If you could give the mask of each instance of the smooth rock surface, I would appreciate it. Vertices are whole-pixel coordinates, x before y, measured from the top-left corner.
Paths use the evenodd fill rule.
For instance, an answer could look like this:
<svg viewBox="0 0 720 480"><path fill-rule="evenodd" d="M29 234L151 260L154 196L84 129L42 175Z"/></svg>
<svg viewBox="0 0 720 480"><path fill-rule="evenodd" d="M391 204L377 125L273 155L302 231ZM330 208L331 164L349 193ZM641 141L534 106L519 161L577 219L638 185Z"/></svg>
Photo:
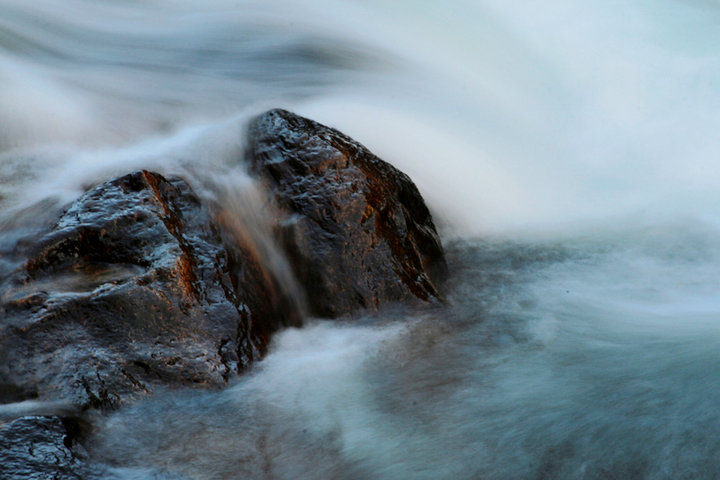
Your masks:
<svg viewBox="0 0 720 480"><path fill-rule="evenodd" d="M436 302L442 297L438 286L447 272L443 249L429 211L416 187L409 177L374 155L361 145L338 131L284 110L272 110L256 118L249 126L246 156L251 172L265 180L280 216L276 220L276 231L298 279L306 290L309 306L313 314L325 317L336 317L362 309L376 310L383 305L395 302Z"/></svg>
<svg viewBox="0 0 720 480"><path fill-rule="evenodd" d="M0 325L0 385L9 397L0 401L16 401L25 398L67 399L84 408L114 408L133 396L148 394L157 385L224 386L229 378L262 354L273 330L299 321L296 313L280 310L276 289L249 248L232 243L232 239L219 233L215 222L186 183L180 179L168 180L156 173L139 171L97 186L71 205L48 234L26 248L28 260L1 286ZM238 279L247 284L246 291Z"/></svg>

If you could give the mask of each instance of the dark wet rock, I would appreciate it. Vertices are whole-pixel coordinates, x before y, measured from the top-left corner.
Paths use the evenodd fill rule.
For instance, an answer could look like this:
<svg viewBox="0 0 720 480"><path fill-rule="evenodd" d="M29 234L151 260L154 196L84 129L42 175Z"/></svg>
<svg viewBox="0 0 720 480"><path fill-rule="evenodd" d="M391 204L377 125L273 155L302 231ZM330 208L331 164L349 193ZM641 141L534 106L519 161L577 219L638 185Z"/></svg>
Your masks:
<svg viewBox="0 0 720 480"><path fill-rule="evenodd" d="M0 381L11 402L26 398L68 399L85 408L113 408L133 396L148 394L157 385L220 386L264 351L272 331L282 326L297 323L297 314L280 310L276 288L252 250L219 233L216 224L186 182L178 179L168 180L156 173L139 171L95 187L67 209L50 232L27 248L28 261L4 284L0 317ZM248 284L247 292L239 281L238 277Z"/></svg>
<svg viewBox="0 0 720 480"><path fill-rule="evenodd" d="M97 478L106 478L101 469L87 464L73 450L73 433L74 427L65 420L55 417L30 416L17 419L10 423L0 426L0 477L4 480L75 480Z"/></svg>
<svg viewBox="0 0 720 480"><path fill-rule="evenodd" d="M249 127L247 156L251 171L266 180L279 213L277 232L297 277L306 290L311 311L316 315L335 317L360 309L375 309L390 302L409 301L434 302L441 298L438 286L446 274L446 265L442 247L429 211L417 189L409 177L374 155L361 145L338 131L283 110L272 110L256 118Z"/></svg>

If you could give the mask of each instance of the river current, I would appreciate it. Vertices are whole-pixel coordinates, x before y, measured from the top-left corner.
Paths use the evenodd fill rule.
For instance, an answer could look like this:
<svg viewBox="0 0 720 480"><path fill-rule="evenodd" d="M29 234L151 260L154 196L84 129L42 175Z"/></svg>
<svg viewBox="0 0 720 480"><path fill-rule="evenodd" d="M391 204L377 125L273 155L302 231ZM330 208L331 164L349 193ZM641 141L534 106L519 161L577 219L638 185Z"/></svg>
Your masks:
<svg viewBox="0 0 720 480"><path fill-rule="evenodd" d="M454 2L321 0L269 1L0 0L0 224L8 225L35 205L62 206L96 183L141 167L183 176L253 225L253 186L239 163L247 119L269 108L283 107L341 130L411 176L428 203L443 238L451 271L445 307L421 312L393 308L348 322L308 318L305 327L278 333L267 357L223 392L163 392L102 419L86 446L91 457L122 479L330 478L345 479L720 479L720 167L720 4L710 0L598 1L459 0Z"/></svg>

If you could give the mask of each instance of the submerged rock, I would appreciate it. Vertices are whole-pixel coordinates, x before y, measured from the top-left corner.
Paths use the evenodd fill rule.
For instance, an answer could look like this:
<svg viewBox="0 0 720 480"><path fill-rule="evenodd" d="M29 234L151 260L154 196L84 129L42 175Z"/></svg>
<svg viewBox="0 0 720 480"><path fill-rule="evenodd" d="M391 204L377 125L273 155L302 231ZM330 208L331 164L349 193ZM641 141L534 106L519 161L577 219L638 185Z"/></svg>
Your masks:
<svg viewBox="0 0 720 480"><path fill-rule="evenodd" d="M429 211L416 187L408 176L377 157L361 145L338 131L283 110L272 110L256 118L249 127L247 157L252 172L262 178L268 186L279 215L275 224L280 241L300 282L306 290L310 309L318 316L335 317L361 309L374 309L391 302L412 301L435 302L442 298L438 286L447 272L443 250Z"/></svg>
<svg viewBox="0 0 720 480"><path fill-rule="evenodd" d="M25 397L65 398L82 407L105 408L121 405L128 397L145 394L158 384L220 386L265 350L272 330L299 322L296 312L282 310L286 305L252 250L219 233L216 224L184 180L169 180L156 173L139 171L97 186L71 205L47 234L29 248L29 258L3 287L0 329L0 384L9 393L25 392Z"/></svg>

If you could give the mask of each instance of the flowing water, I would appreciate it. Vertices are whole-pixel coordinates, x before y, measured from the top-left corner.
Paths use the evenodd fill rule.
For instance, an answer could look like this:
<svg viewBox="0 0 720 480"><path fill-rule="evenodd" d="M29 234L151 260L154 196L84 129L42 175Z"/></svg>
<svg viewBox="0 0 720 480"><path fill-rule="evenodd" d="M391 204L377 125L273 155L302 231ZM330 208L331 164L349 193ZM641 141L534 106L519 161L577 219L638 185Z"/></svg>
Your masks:
<svg viewBox="0 0 720 480"><path fill-rule="evenodd" d="M0 0L0 222L7 226L76 198L87 186L141 167L189 177L203 194L223 201L262 237L262 221L254 216L253 186L238 163L246 119L270 107L283 107L341 129L414 178L441 229L451 268L447 308L421 312L393 309L347 323L308 318L306 327L278 333L267 357L225 391L163 393L98 421L98 430L87 446L92 457L123 479L327 478L608 479L720 479L720 171L720 4L712 0L584 1L457 0L453 2L354 0L193 1L185 0Z"/></svg>

